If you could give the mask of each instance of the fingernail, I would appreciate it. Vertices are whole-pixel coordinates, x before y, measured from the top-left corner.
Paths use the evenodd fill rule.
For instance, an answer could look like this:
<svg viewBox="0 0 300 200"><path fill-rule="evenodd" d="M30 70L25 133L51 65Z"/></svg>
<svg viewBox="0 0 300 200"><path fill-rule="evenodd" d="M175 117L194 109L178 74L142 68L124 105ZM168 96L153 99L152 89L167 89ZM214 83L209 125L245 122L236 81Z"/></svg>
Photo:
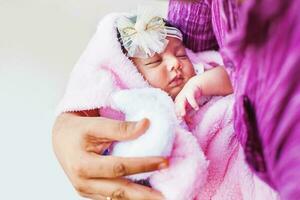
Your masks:
<svg viewBox="0 0 300 200"><path fill-rule="evenodd" d="M164 169L168 167L169 165L168 160L165 160L165 161L159 164L158 169Z"/></svg>
<svg viewBox="0 0 300 200"><path fill-rule="evenodd" d="M135 122L134 127L136 130L143 129L141 130L145 130L149 127L150 123L148 119L145 118L137 122Z"/></svg>

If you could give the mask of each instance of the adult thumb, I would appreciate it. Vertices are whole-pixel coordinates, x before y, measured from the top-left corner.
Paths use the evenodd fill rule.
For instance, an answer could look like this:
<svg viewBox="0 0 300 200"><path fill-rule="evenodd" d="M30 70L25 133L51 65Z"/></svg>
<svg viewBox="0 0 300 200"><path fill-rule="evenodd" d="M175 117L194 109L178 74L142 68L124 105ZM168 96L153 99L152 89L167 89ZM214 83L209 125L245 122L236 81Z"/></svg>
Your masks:
<svg viewBox="0 0 300 200"><path fill-rule="evenodd" d="M88 121L87 129L87 133L94 136L95 137L116 141L122 141L135 139L141 135L149 128L150 122L147 118L142 119L139 121L122 121L116 120L100 117L84 117L86 118L84 119Z"/></svg>

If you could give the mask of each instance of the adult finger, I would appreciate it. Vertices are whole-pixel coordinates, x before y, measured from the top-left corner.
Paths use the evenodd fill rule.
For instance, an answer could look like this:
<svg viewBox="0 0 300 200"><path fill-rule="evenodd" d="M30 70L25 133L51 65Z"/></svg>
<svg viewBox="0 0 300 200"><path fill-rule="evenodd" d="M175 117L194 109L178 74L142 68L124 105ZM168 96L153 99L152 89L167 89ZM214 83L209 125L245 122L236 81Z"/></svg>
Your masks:
<svg viewBox="0 0 300 200"><path fill-rule="evenodd" d="M91 143L87 142L86 147L86 151L88 152L95 153L99 155L102 155L105 151L106 150L109 148L112 143L113 142L105 142Z"/></svg>
<svg viewBox="0 0 300 200"><path fill-rule="evenodd" d="M162 194L155 190L151 188L130 182L131 181L121 178L118 178L114 179L91 179L86 182L84 190L88 193L94 195L98 195L99 197L99 193L102 196L109 197L114 200L129 200L133 199L144 200L159 200L163 199L163 198Z"/></svg>
<svg viewBox="0 0 300 200"><path fill-rule="evenodd" d="M77 193L82 197L93 200L107 200L108 198L102 195L96 194L91 194L80 192Z"/></svg>
<svg viewBox="0 0 300 200"><path fill-rule="evenodd" d="M103 142L103 139L109 141L118 141L131 140L136 138L144 133L148 128L150 124L149 120L145 118L137 122L120 121L106 118L98 117L84 117L83 120L85 123L86 130L85 131L88 135L100 138Z"/></svg>
<svg viewBox="0 0 300 200"><path fill-rule="evenodd" d="M168 160L162 157L149 157L133 158L129 158L110 156L100 156L96 154L90 154L86 160L82 160L81 166L76 169L76 173L80 176L86 178L111 178L120 177L128 175L153 171L161 169L168 167Z"/></svg>

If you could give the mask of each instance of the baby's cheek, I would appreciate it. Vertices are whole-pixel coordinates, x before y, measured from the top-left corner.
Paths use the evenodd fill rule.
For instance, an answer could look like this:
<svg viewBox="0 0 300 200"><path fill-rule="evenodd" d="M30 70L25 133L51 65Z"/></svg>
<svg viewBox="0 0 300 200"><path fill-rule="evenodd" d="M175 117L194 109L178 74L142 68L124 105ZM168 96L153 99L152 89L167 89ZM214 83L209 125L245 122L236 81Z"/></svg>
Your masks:
<svg viewBox="0 0 300 200"><path fill-rule="evenodd" d="M148 74L146 78L146 79L151 86L157 88L163 89L163 91L166 86L166 82L168 79L166 75L162 72L158 71L154 71L150 73L148 73Z"/></svg>
<svg viewBox="0 0 300 200"><path fill-rule="evenodd" d="M184 60L183 62L182 60L182 64L183 68L182 69L185 75L187 76L191 76L195 75L195 71L192 63L188 60Z"/></svg>

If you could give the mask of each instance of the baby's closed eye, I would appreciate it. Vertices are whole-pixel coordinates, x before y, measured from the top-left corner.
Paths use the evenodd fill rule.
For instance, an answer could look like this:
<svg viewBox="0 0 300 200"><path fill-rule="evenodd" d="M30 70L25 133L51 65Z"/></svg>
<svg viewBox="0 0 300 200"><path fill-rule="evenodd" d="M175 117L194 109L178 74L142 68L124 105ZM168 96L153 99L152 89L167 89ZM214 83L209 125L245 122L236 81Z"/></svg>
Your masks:
<svg viewBox="0 0 300 200"><path fill-rule="evenodd" d="M180 55L176 55L176 57L183 59L187 59L188 58L186 54L178 54Z"/></svg>
<svg viewBox="0 0 300 200"><path fill-rule="evenodd" d="M180 48L175 54L176 57L186 59L184 58L188 58L188 57L184 48Z"/></svg>
<svg viewBox="0 0 300 200"><path fill-rule="evenodd" d="M162 61L161 59L156 59L158 60L151 61L145 64L145 66L150 67L155 67L159 65Z"/></svg>

